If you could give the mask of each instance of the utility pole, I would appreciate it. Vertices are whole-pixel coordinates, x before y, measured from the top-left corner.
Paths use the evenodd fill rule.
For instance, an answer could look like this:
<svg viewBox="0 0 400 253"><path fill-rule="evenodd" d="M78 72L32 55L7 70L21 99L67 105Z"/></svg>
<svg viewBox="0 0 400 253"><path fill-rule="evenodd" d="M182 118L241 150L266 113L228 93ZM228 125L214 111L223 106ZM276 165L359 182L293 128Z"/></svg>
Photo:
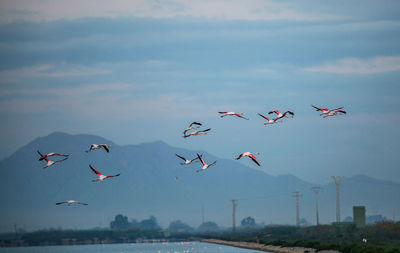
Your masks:
<svg viewBox="0 0 400 253"><path fill-rule="evenodd" d="M296 193L295 191L293 196L296 197L296 226L300 226L300 221L299 206L299 197L301 196L299 192L297 191Z"/></svg>
<svg viewBox="0 0 400 253"><path fill-rule="evenodd" d="M312 187L312 189L314 192L316 196L316 224L318 227L319 223L319 218L318 203L318 198L319 190L322 188L315 186L317 187Z"/></svg>
<svg viewBox="0 0 400 253"><path fill-rule="evenodd" d="M232 200L232 209L233 207L232 212L232 232L235 232L236 230L236 221L235 223L236 218L235 220L236 212L237 200Z"/></svg>
<svg viewBox="0 0 400 253"><path fill-rule="evenodd" d="M336 186L336 222L340 223L340 184L343 177L344 176L332 176L333 180L334 179Z"/></svg>

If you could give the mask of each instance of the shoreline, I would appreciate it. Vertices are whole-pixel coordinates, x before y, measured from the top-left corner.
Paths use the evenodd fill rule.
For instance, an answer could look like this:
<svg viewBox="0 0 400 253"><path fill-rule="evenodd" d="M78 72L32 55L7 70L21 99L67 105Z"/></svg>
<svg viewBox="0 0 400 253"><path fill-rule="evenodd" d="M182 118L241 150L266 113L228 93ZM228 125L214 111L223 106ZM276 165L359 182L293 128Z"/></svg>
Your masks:
<svg viewBox="0 0 400 253"><path fill-rule="evenodd" d="M278 253L302 253L306 252L313 253L317 252L316 250L316 249L311 248L297 247L284 247L271 245L267 245L259 243L247 242L229 241L214 239L202 239L201 242L211 243L215 244L219 244L227 246L231 246L241 248L256 250L267 252ZM321 250L323 251L318 251L318 252L325 253L339 253L339 251L329 250Z"/></svg>

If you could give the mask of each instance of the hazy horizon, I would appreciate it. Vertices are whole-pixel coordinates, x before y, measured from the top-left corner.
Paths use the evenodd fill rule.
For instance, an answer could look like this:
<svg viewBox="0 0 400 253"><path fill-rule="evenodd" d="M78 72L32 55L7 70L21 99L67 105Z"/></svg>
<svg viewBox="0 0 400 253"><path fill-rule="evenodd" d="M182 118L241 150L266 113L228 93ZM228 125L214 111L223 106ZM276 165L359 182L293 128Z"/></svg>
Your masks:
<svg viewBox="0 0 400 253"><path fill-rule="evenodd" d="M204 150L189 150L173 146L160 141L135 145L121 146L100 136L81 134L75 135L59 132L55 132L49 135L38 138L22 147L10 158L0 162L1 171L2 200L8 203L7 208L3 208L1 214L4 219L0 226L0 231L9 231L13 229L13 223L31 230L61 226L65 229L87 229L99 226L106 227L116 214L123 214L132 219L145 219L153 214L164 228L171 222L178 219L194 227L201 224L203 207L205 221L213 221L222 227L229 227L231 223L231 199L237 199L239 204L237 211L237 222L246 217L251 216L259 223L270 224L294 224L294 204L293 191L301 191L300 207L301 217L314 225L315 197L310 188L317 185L289 175L271 176L261 162L261 170L249 159L222 159ZM397 195L390 194L400 189L400 185L390 181L382 181L362 175L358 175L351 177L345 177L341 185L342 219L352 215L352 205L364 205L367 209L367 215L382 215L388 218L398 217L399 203ZM335 220L335 187L332 181L327 184L317 184L322 187L320 194L320 224L328 224ZM201 173L194 172L201 165L180 166L176 153L186 156L194 156L196 152L204 155L206 161L217 160L217 166ZM46 153L57 147L61 153L71 154L65 162L43 170L43 162L37 161L36 149ZM107 174L121 173L121 177L95 183L91 182L94 176L87 165L89 164ZM109 154L101 150L84 153L92 142L113 144ZM90 204L88 206L55 206L56 202L73 199ZM155 157L150 162L149 157Z"/></svg>

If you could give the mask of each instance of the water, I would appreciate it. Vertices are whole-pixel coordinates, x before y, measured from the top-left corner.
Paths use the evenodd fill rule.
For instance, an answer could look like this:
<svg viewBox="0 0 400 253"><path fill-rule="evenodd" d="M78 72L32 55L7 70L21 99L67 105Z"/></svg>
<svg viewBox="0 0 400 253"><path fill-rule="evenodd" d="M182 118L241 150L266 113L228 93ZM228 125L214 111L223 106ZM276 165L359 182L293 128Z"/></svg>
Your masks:
<svg viewBox="0 0 400 253"><path fill-rule="evenodd" d="M146 243L124 244L109 244L87 245L57 246L48 246L26 247L0 248L0 252L5 253L261 253L259 251L244 249L221 245L196 242L187 242L183 243Z"/></svg>

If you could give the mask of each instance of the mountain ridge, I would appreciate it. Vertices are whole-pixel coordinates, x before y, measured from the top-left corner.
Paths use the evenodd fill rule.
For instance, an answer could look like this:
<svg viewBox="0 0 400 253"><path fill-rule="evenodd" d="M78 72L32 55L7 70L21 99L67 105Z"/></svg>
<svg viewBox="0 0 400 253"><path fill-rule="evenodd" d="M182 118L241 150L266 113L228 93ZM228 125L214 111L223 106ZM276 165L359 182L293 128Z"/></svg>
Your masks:
<svg viewBox="0 0 400 253"><path fill-rule="evenodd" d="M165 227L173 220L180 219L191 224L199 224L201 220L201 206L205 206L206 216L224 226L231 224L231 199L239 199L237 218L252 216L259 222L268 222L290 224L295 222L293 191L299 191L303 193L301 201L301 216L312 221L314 212L314 196L310 188L315 185L289 174L274 176L250 166L255 166L250 160L247 167L235 160L220 159L204 151L186 149L172 146L162 141L157 141L138 144L120 145L99 136L87 134L71 134L56 132L46 136L37 138L23 146L9 157L0 161L0 197L9 204L0 210L0 215L5 218L0 227L12 228L13 222L26 223L30 229L54 226L89 228L110 222L116 214L121 213L131 218L142 219L154 214ZM372 201L382 204L384 213L394 208L397 198L391 200L392 205L385 203L382 197L390 191L400 189L397 183L381 186L379 181L358 176L354 178L344 178L342 191L352 193L343 196L343 218L351 213L351 204L368 204ZM321 221L333 221L335 192L334 183L324 185L321 194ZM207 163L217 160L217 165L199 173L194 172L201 164L180 166L181 160L174 155L177 154L193 158L197 152L202 153ZM43 152L57 152L71 154L67 160L43 170L44 163L38 161L37 149ZM68 199L74 199L89 202L89 206L75 208L56 207L53 203ZM108 179L103 182L89 182L97 177L89 168L89 163L106 175L121 173L120 177ZM105 143L113 145L109 154L100 149L86 153L92 143ZM374 182L381 191L374 192L372 187L364 187L369 182ZM362 195L352 188L353 185L362 188ZM76 220L76 215L83 218Z"/></svg>

